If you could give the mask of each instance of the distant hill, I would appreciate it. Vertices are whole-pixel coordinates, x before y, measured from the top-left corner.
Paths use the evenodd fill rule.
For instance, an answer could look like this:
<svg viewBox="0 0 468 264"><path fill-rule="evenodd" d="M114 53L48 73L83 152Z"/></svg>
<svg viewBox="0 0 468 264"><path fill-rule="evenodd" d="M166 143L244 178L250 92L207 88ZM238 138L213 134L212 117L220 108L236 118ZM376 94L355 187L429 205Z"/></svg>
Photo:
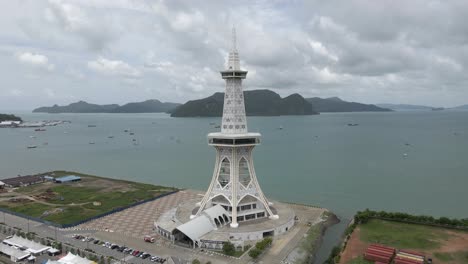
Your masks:
<svg viewBox="0 0 468 264"><path fill-rule="evenodd" d="M353 102L348 102L341 99L337 97L325 98L314 97L312 98L307 98L306 100L313 105L314 109L319 112L381 112L392 111L391 109L379 107L375 105L371 104L365 104Z"/></svg>
<svg viewBox="0 0 468 264"><path fill-rule="evenodd" d="M429 106L417 105L403 104L377 104L377 106L391 109L395 111L430 111L435 107Z"/></svg>
<svg viewBox="0 0 468 264"><path fill-rule="evenodd" d="M451 109L458 110L468 110L468 103L467 105L463 105L451 108Z"/></svg>
<svg viewBox="0 0 468 264"><path fill-rule="evenodd" d="M126 103L128 104L123 105L112 110L113 113L148 113L167 112L171 111L181 104L176 103L162 102L158 100L149 100L142 102Z"/></svg>
<svg viewBox="0 0 468 264"><path fill-rule="evenodd" d="M172 110L180 104L173 103L164 103L157 100L146 100L148 101L140 102L130 103L120 106L117 104L100 105L96 104L92 104L82 101L70 104L66 106L61 106L55 105L51 107L40 107L33 110L33 112L48 113L150 113L167 112Z"/></svg>
<svg viewBox="0 0 468 264"><path fill-rule="evenodd" d="M22 123L22 119L20 117L10 114L0 114L0 122L7 121L21 121Z"/></svg>
<svg viewBox="0 0 468 264"><path fill-rule="evenodd" d="M314 109L312 105L305 100L300 94L293 94L287 97L282 98L275 92L268 90L253 90L251 91L245 91L244 93L246 112L247 116L269 116L292 115L309 115L318 114ZM215 117L222 116L224 97L224 93L219 93L219 92L202 99L189 101L186 103L178 107L172 112L171 116L176 117Z"/></svg>

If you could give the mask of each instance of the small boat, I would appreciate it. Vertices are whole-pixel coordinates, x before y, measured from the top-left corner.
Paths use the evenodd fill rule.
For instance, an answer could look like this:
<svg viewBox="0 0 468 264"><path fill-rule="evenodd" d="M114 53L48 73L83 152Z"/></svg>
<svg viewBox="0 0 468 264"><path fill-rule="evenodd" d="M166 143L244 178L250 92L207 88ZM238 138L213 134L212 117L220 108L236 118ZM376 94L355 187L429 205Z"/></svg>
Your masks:
<svg viewBox="0 0 468 264"><path fill-rule="evenodd" d="M212 122L208 123L211 125L216 125L216 123Z"/></svg>
<svg viewBox="0 0 468 264"><path fill-rule="evenodd" d="M222 126L219 125L217 125L213 128L220 128Z"/></svg>
<svg viewBox="0 0 468 264"><path fill-rule="evenodd" d="M46 129L42 128L38 128L33 131L46 131Z"/></svg>
<svg viewBox="0 0 468 264"><path fill-rule="evenodd" d="M406 158L408 155L407 153L404 153L403 156L404 157Z"/></svg>
<svg viewBox="0 0 468 264"><path fill-rule="evenodd" d="M92 127L96 127L96 125L89 125L87 126L91 128Z"/></svg>
<svg viewBox="0 0 468 264"><path fill-rule="evenodd" d="M134 133L132 132L130 132L129 135L134 135Z"/></svg>
<svg viewBox="0 0 468 264"><path fill-rule="evenodd" d="M135 142L136 140L137 139L133 139L131 140Z"/></svg>
<svg viewBox="0 0 468 264"><path fill-rule="evenodd" d="M113 135L109 135L109 136L107 137L111 139L115 137Z"/></svg>
<svg viewBox="0 0 468 264"><path fill-rule="evenodd" d="M33 136L30 136L30 138L35 139L37 137Z"/></svg>
<svg viewBox="0 0 468 264"><path fill-rule="evenodd" d="M127 129L124 130L125 134L126 133L130 131Z"/></svg>
<svg viewBox="0 0 468 264"><path fill-rule="evenodd" d="M283 128L283 126L278 127L279 130L282 130Z"/></svg>
<svg viewBox="0 0 468 264"><path fill-rule="evenodd" d="M346 125L351 126L357 126L360 124L354 123L349 123Z"/></svg>
<svg viewBox="0 0 468 264"><path fill-rule="evenodd" d="M90 142L89 143L89 144L94 145L96 143L92 141Z"/></svg>
<svg viewBox="0 0 468 264"><path fill-rule="evenodd" d="M35 145L28 145L27 148L29 149L33 149L38 147Z"/></svg>

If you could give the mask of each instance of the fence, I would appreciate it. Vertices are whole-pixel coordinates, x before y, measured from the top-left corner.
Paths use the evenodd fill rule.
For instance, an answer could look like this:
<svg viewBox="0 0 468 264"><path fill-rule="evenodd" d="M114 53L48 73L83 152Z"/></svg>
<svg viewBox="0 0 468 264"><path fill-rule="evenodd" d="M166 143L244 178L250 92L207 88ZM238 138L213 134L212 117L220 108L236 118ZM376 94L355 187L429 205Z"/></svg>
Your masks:
<svg viewBox="0 0 468 264"><path fill-rule="evenodd" d="M159 195L152 198L141 201L122 207L116 208L112 210L92 217L82 220L69 224L60 224L48 221L40 218L29 216L25 214L12 211L4 208L0 208L0 211L6 213L14 215L34 221L42 223L48 225L60 228L68 228L76 226L93 220L125 210L132 207L156 200L175 193L180 190L176 190L170 192Z"/></svg>

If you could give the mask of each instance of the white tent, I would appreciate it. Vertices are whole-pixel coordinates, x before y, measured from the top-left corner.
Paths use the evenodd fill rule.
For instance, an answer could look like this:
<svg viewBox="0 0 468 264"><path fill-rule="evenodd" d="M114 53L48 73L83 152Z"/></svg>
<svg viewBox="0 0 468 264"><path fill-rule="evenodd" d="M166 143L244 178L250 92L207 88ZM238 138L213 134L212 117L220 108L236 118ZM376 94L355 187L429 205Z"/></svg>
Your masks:
<svg viewBox="0 0 468 264"><path fill-rule="evenodd" d="M81 257L73 254L69 252L67 255L57 261L60 263L67 264L96 264L96 262Z"/></svg>

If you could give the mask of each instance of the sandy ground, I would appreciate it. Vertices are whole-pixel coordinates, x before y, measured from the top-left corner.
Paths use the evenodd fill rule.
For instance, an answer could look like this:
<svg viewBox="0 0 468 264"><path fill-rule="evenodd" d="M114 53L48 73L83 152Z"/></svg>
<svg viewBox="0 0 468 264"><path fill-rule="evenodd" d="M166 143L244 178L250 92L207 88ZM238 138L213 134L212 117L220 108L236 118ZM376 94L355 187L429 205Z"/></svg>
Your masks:
<svg viewBox="0 0 468 264"><path fill-rule="evenodd" d="M345 251L342 253L341 258L341 263L346 263L355 258L361 256L364 252L368 245L360 240L360 229L358 226L351 235L350 239L348 241Z"/></svg>

